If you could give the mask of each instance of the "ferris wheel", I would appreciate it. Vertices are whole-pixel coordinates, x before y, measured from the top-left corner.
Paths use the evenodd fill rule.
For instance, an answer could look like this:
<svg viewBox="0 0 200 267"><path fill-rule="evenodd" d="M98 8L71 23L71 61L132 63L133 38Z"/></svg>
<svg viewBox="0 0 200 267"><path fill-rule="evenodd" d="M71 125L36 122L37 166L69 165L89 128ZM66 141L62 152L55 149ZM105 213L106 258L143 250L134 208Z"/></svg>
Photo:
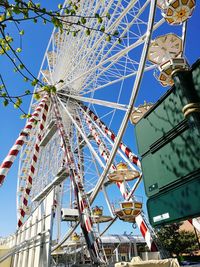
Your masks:
<svg viewBox="0 0 200 267"><path fill-rule="evenodd" d="M21 149L19 168L17 195L18 225L20 229L35 212L39 209L41 219L46 214L44 202L48 202L53 209L52 217L49 221L51 233L51 239L55 239L55 244L50 249L55 250L65 243L66 247L75 252L79 244L86 248L93 263L100 264L105 264L107 260L100 237L117 219L137 225L151 250L158 250L158 246L154 243L152 231L142 214L143 202L137 194L137 190L142 178L141 166L139 158L122 140L123 134L128 126L129 118L134 125L152 105L144 104L138 107L134 106L144 71L158 70L155 75L160 83L164 86L172 85L171 72L178 67L187 68L187 63L183 56L184 50L186 27L185 21L191 16L195 5L195 0L161 0L157 3L153 0L140 0L136 1L120 0L105 0L103 1L79 1L78 15L88 18L84 27L87 29L96 28L97 21L93 14L100 14L105 17L104 24L105 32L91 30L89 37L82 28L74 38L71 33L54 30L51 36L41 67L38 78L44 84L56 86L56 94L42 94L40 100L32 99L30 110L32 117L27 123L20 136L23 136L23 144L18 144L18 150ZM108 41L106 37L106 31L114 36ZM40 92L40 88L37 84L34 92ZM171 26L176 24L176 29ZM109 19L105 16L109 13Z"/></svg>

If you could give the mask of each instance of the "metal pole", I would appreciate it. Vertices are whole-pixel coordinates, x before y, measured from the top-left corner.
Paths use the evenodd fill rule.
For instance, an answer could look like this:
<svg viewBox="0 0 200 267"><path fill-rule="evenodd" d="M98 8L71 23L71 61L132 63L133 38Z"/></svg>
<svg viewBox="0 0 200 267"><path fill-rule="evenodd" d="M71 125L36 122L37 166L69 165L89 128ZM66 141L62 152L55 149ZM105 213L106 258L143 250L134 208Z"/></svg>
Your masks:
<svg viewBox="0 0 200 267"><path fill-rule="evenodd" d="M183 112L185 118L187 118L190 126L192 130L197 130L200 135L200 97L196 89L193 81L192 72L187 70L177 70L172 74L172 78L173 78L176 90L180 98L180 100L183 106L182 112Z"/></svg>

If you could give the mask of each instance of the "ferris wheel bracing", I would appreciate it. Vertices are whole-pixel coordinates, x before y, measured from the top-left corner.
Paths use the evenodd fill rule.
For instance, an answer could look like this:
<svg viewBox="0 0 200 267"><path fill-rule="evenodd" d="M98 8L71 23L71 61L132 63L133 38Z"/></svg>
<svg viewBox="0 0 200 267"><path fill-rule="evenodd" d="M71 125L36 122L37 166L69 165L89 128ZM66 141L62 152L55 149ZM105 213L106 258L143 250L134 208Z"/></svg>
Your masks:
<svg viewBox="0 0 200 267"><path fill-rule="evenodd" d="M80 218L81 226L83 233L87 243L91 258L93 261L93 263L105 263L105 259L103 253L102 255L103 248L100 247L101 245L99 238L95 236L94 228L92 220L90 214L89 204L87 199L85 196L85 192L82 191L83 185L83 181L80 173L78 173L76 168L75 163L68 138L65 132L58 106L57 100L52 97L52 101L54 106L55 115L60 136L61 136L62 143L64 150L67 163L69 167L69 171L70 179L73 181L74 189L76 196Z"/></svg>
<svg viewBox="0 0 200 267"><path fill-rule="evenodd" d="M136 200L136 192L142 176L140 160L122 140L125 131L139 90L142 77L144 72L159 66L161 73L159 77L161 83L165 85L171 81L164 69L161 54L164 55L164 60L171 60L171 55L182 56L184 49L186 27L184 23L182 38L173 34L159 37L151 42L152 34L167 21L174 25L177 20L171 20L166 10L172 10L176 16L176 11L173 5L173 0L159 0L157 4L161 8L163 17L159 15L155 16L156 6L156 0L121 0L89 1L81 0L78 15L88 18L85 25L88 29L98 27L94 14L100 14L104 19L109 12L111 19L105 19L104 24L107 33L114 34L117 30L121 43L114 37L109 43L105 39L105 34L98 28L87 37L83 30L78 31L75 39L70 33L54 30L48 45L39 74L38 79L45 84L56 86L57 92L51 95L46 94L39 103L33 99L30 107L31 117L0 168L0 183L2 184L19 151L21 150L19 167L17 201L19 234L29 217L29 224L35 210L40 209L40 217L42 218L45 205L41 204L47 198L48 194L52 193L49 199L54 198L53 210L48 214L53 214L54 222L51 229L51 236L56 235L56 242L54 249L59 247L69 239L73 241L74 231L82 231L84 239L93 263L105 264L106 258L98 230L95 226L97 219L94 215L98 213L98 221L111 218L111 223L107 225L102 232L106 231L117 218L127 222L136 223L150 250L157 251L158 249L154 241L154 233L141 212L142 203ZM115 191L116 184L120 191L114 194L122 195L123 200L119 209L111 206L112 196L107 191ZM61 233L61 210L73 212L73 216L67 214L68 233L63 237ZM93 211L91 204L99 205L99 197L101 193L101 206L105 205L112 216L101 216L102 209ZM187 11L188 16L192 13L194 0L191 0L192 6L186 7L186 1L178 0L180 14L182 9ZM127 216L124 211L128 205L132 216ZM193 219L191 222L198 227L198 222ZM71 17L72 22L76 23L77 18ZM36 85L35 93L41 89ZM48 227L52 223L48 220ZM14 266L19 267L20 262ZM167 52L166 56L163 47ZM77 235L75 239L79 240Z"/></svg>

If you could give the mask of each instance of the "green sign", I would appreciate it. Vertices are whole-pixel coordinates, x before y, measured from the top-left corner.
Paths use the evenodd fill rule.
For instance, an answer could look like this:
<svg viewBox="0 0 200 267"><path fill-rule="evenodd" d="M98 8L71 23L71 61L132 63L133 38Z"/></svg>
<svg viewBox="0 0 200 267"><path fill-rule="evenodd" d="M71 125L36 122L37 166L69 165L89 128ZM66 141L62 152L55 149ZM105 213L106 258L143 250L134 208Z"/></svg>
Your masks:
<svg viewBox="0 0 200 267"><path fill-rule="evenodd" d="M197 107L200 105L200 62L198 61L190 72L183 71L174 75L175 84L152 108L138 123L135 128L139 153L141 157L143 176L146 194L148 198L147 207L149 215L150 221L153 225L158 225L195 217L200 215L200 185L200 114ZM181 110L189 105L196 108L188 108L186 118Z"/></svg>

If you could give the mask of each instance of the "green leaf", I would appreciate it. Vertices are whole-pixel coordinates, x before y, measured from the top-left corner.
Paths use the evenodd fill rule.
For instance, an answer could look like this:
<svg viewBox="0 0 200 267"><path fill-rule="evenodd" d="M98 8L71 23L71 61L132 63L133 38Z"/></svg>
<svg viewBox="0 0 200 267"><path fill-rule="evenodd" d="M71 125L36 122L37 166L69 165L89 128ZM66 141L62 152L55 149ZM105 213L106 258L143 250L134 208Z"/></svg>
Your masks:
<svg viewBox="0 0 200 267"><path fill-rule="evenodd" d="M7 9L6 15L7 17L11 17L12 15L12 10L11 9Z"/></svg>
<svg viewBox="0 0 200 267"><path fill-rule="evenodd" d="M62 7L62 4L58 4L58 8L59 10L62 9L63 5Z"/></svg>
<svg viewBox="0 0 200 267"><path fill-rule="evenodd" d="M86 30L85 32L88 37L90 34L90 29L86 29Z"/></svg>
<svg viewBox="0 0 200 267"><path fill-rule="evenodd" d="M95 13L94 17L95 15L95 18L99 18L100 17L98 13Z"/></svg>
<svg viewBox="0 0 200 267"><path fill-rule="evenodd" d="M40 89L43 91L47 91L46 92L50 93L50 86L48 85L44 86Z"/></svg>
<svg viewBox="0 0 200 267"><path fill-rule="evenodd" d="M13 42L13 38L11 36L7 35L6 34L6 38L5 36L6 41L10 43Z"/></svg>
<svg viewBox="0 0 200 267"><path fill-rule="evenodd" d="M6 17L4 13L3 15L0 15L0 22L4 21Z"/></svg>
<svg viewBox="0 0 200 267"><path fill-rule="evenodd" d="M70 13L70 10L67 8L65 8L65 13L68 14Z"/></svg>
<svg viewBox="0 0 200 267"><path fill-rule="evenodd" d="M62 24L59 20L59 19L55 17L54 16L51 20L55 27L61 27L62 25Z"/></svg>
<svg viewBox="0 0 200 267"><path fill-rule="evenodd" d="M25 90L25 94L28 94L26 95L31 94L31 91L29 90Z"/></svg>
<svg viewBox="0 0 200 267"><path fill-rule="evenodd" d="M24 81L27 82L29 79L26 77L24 77Z"/></svg>
<svg viewBox="0 0 200 267"><path fill-rule="evenodd" d="M119 37L118 39L118 43L121 44L122 41Z"/></svg>
<svg viewBox="0 0 200 267"><path fill-rule="evenodd" d="M12 9L15 14L20 14L21 12L20 7L19 9L19 5L18 7L17 5L12 8Z"/></svg>
<svg viewBox="0 0 200 267"><path fill-rule="evenodd" d="M105 26L102 26L100 29L101 32L105 32Z"/></svg>
<svg viewBox="0 0 200 267"><path fill-rule="evenodd" d="M78 10L78 6L74 4L73 7L74 10Z"/></svg>
<svg viewBox="0 0 200 267"><path fill-rule="evenodd" d="M33 6L33 5L31 1L29 1L28 4L28 8L34 7Z"/></svg>
<svg viewBox="0 0 200 267"><path fill-rule="evenodd" d="M98 23L102 23L103 21L103 20L100 16L98 19Z"/></svg>
<svg viewBox="0 0 200 267"><path fill-rule="evenodd" d="M20 69L24 69L24 65L22 64L21 64L17 67Z"/></svg>
<svg viewBox="0 0 200 267"><path fill-rule="evenodd" d="M6 99L4 99L3 104L5 107L9 104L9 101Z"/></svg>
<svg viewBox="0 0 200 267"><path fill-rule="evenodd" d="M31 114L22 114L21 116L20 114L20 119L31 118Z"/></svg>
<svg viewBox="0 0 200 267"><path fill-rule="evenodd" d="M70 11L71 15L76 15L76 13L75 9L71 9Z"/></svg>
<svg viewBox="0 0 200 267"><path fill-rule="evenodd" d="M39 100L41 98L40 95L41 94L35 93L34 92L33 96L35 100Z"/></svg>
<svg viewBox="0 0 200 267"><path fill-rule="evenodd" d="M111 36L109 34L106 38L106 41L110 42L111 40Z"/></svg>
<svg viewBox="0 0 200 267"><path fill-rule="evenodd" d="M38 80L36 79L34 79L31 83L32 86L34 86L38 84Z"/></svg>
<svg viewBox="0 0 200 267"><path fill-rule="evenodd" d="M52 93L56 93L56 87L55 86L51 86L51 91Z"/></svg>
<svg viewBox="0 0 200 267"><path fill-rule="evenodd" d="M77 32L72 32L72 36L75 37L76 37Z"/></svg>
<svg viewBox="0 0 200 267"><path fill-rule="evenodd" d="M37 23L37 19L35 17L33 20L34 23Z"/></svg>
<svg viewBox="0 0 200 267"><path fill-rule="evenodd" d="M21 98L17 98L17 99L14 105L14 109L15 107L16 109L19 108L22 103L22 99Z"/></svg>
<svg viewBox="0 0 200 267"><path fill-rule="evenodd" d="M109 20L111 17L110 13L107 13L106 16Z"/></svg>
<svg viewBox="0 0 200 267"><path fill-rule="evenodd" d="M18 33L21 35L24 35L24 30L22 30Z"/></svg>
<svg viewBox="0 0 200 267"><path fill-rule="evenodd" d="M114 36L118 36L119 34L118 30L117 32L116 30L113 34Z"/></svg>
<svg viewBox="0 0 200 267"><path fill-rule="evenodd" d="M18 53L19 53L23 50L21 48L17 48L16 51Z"/></svg>
<svg viewBox="0 0 200 267"><path fill-rule="evenodd" d="M82 18L80 19L82 24L85 24L86 23L86 19L84 17L80 17Z"/></svg>
<svg viewBox="0 0 200 267"><path fill-rule="evenodd" d="M21 116L20 114L20 119L25 119L27 115L26 114L22 114Z"/></svg>

